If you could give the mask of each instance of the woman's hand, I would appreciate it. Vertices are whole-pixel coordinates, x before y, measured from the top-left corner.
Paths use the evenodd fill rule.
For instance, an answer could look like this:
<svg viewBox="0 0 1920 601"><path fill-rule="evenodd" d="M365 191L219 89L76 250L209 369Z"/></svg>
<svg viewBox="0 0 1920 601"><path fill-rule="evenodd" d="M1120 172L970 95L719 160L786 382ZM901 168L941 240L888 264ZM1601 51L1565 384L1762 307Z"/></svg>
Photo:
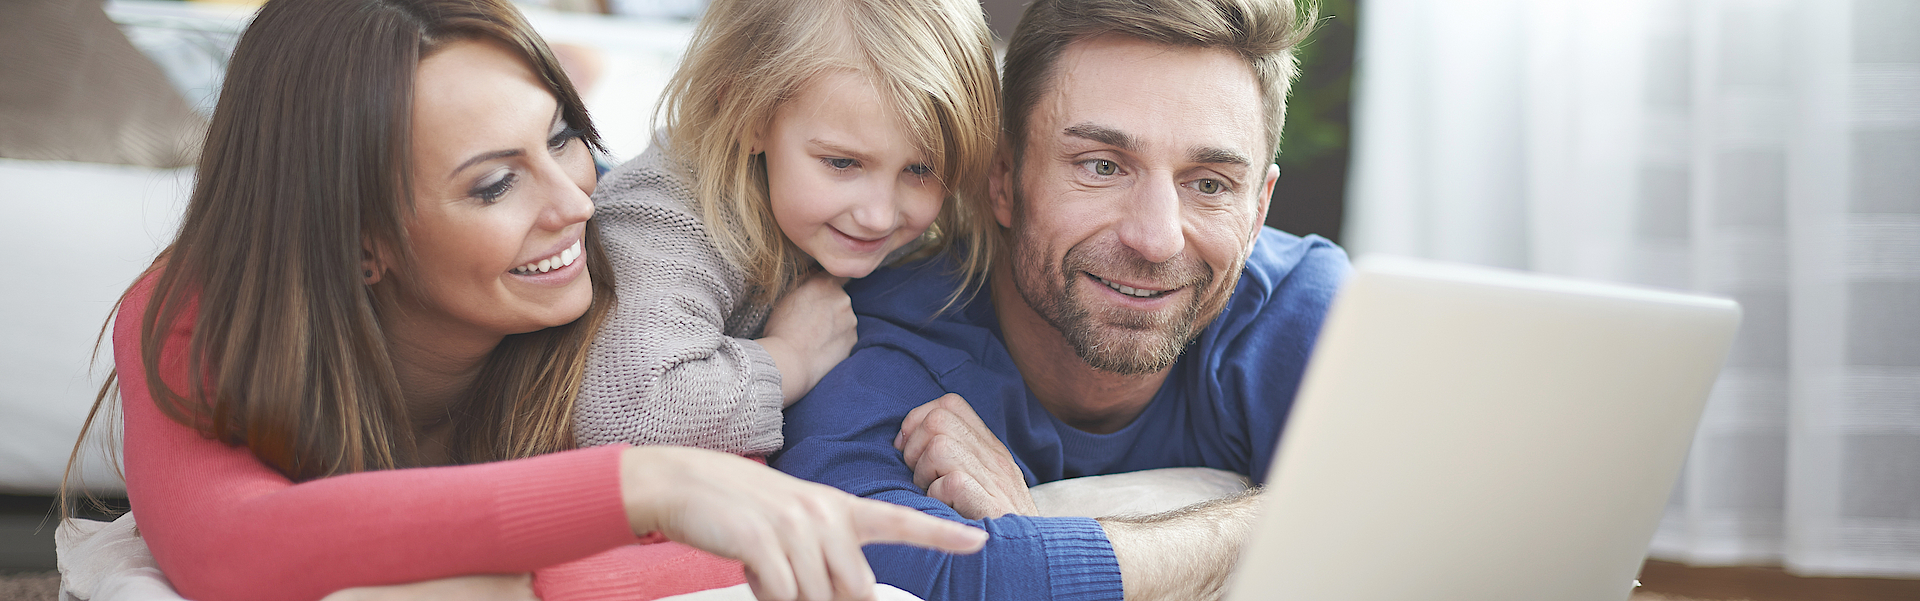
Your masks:
<svg viewBox="0 0 1920 601"><path fill-rule="evenodd" d="M625 450L621 462L623 494L631 527L637 535L658 530L668 538L745 564L748 583L759 600L872 600L875 580L860 547L869 543L901 543L946 551L969 553L979 550L986 541L986 532L888 503L855 497L830 487L799 480L747 459L723 453L683 447L636 447Z"/></svg>
<svg viewBox="0 0 1920 601"><path fill-rule="evenodd" d="M483 575L463 576L399 585L360 587L341 590L326 596L323 601L537 601L529 574Z"/></svg>
<svg viewBox="0 0 1920 601"><path fill-rule="evenodd" d="M782 378L783 407L789 406L807 393L829 371L848 355L857 337L856 329L857 321L843 287L847 279L822 272L812 275L782 297L772 308L760 343L774 359Z"/></svg>

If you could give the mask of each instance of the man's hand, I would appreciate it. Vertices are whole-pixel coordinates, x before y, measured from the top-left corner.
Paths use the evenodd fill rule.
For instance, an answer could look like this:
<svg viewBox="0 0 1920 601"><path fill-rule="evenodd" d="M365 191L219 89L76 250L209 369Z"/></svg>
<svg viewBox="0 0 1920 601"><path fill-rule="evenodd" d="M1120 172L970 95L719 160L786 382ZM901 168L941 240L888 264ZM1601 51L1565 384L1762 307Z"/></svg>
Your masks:
<svg viewBox="0 0 1920 601"><path fill-rule="evenodd" d="M914 483L926 490L929 496L946 504L968 519L985 519L1009 514L1038 515L1022 473L1007 449L961 396L950 393L910 411L893 443L903 454L907 464L914 472Z"/></svg>

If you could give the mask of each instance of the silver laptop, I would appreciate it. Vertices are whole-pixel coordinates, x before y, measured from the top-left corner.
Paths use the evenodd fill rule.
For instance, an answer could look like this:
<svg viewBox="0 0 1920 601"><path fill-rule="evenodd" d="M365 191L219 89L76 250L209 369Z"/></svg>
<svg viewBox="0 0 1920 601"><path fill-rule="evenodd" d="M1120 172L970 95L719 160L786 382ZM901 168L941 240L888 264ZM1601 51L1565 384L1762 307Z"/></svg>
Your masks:
<svg viewBox="0 0 1920 601"><path fill-rule="evenodd" d="M1490 269L1404 259L1373 258L1361 261L1327 316L1267 481L1261 516L1229 584L1229 601L1623 601L1627 598L1740 319L1739 307L1728 300Z"/></svg>

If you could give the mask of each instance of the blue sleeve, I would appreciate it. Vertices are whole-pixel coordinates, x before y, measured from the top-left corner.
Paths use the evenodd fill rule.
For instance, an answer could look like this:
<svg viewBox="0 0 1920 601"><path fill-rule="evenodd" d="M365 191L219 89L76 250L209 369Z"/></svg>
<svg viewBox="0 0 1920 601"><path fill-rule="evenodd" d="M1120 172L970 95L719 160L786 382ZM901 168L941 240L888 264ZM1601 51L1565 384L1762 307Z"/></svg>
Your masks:
<svg viewBox="0 0 1920 601"><path fill-rule="evenodd" d="M1224 398L1240 399L1252 432L1250 477L1258 484L1263 484L1270 467L1277 442L1291 408L1328 309L1352 268L1343 249L1315 236L1300 241L1303 252L1287 271L1267 283L1271 290L1254 317L1234 336L1222 358L1219 373Z"/></svg>
<svg viewBox="0 0 1920 601"><path fill-rule="evenodd" d="M925 365L897 347L862 345L818 384L812 393L791 407L786 414L786 450L774 458L773 466L794 476L835 486L852 494L899 504L939 517L980 527L991 535L983 551L973 555L955 555L898 545L869 545L865 551L877 579L932 601L1121 600L1122 594L1119 567L1103 530L1093 519L1014 516L967 521L949 507L925 495L891 442L909 411L948 392Z"/></svg>

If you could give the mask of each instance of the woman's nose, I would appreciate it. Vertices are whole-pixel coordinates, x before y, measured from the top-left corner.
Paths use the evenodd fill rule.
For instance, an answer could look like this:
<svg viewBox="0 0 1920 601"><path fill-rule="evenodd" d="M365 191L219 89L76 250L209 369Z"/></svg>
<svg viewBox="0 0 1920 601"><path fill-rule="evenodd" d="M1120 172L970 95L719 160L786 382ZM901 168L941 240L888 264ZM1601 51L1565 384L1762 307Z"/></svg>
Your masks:
<svg viewBox="0 0 1920 601"><path fill-rule="evenodd" d="M589 171L582 186L582 180L578 175L570 174L565 177L559 177L555 183L548 187L551 191L549 198L548 205L543 212L543 220L548 229L556 230L565 228L588 220L594 212L594 205L590 196L597 175ZM556 169L557 174L565 169ZM590 162L588 168L592 169Z"/></svg>

